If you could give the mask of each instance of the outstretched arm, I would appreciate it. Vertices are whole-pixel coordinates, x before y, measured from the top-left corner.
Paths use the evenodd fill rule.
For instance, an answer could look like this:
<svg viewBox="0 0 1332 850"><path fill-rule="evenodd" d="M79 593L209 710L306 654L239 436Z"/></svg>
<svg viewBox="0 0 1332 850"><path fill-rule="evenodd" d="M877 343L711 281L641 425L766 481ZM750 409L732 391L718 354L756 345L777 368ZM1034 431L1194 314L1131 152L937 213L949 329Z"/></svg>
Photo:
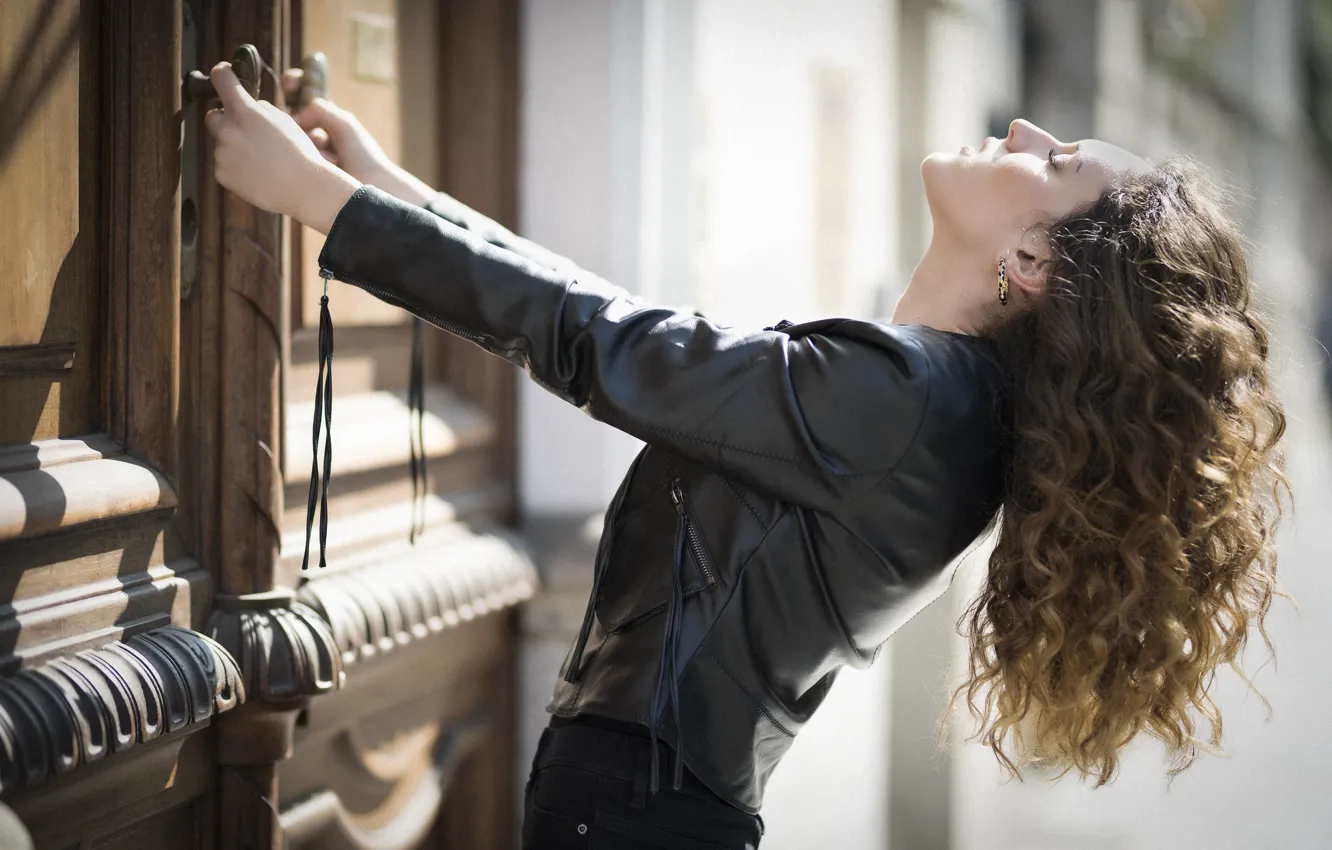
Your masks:
<svg viewBox="0 0 1332 850"><path fill-rule="evenodd" d="M217 140L217 177L224 187L267 209L285 212L329 234L319 264L330 276L356 285L524 368L539 384L597 419L794 503L830 509L865 491L890 472L913 440L927 401L928 367L912 336L894 329L841 320L814 323L788 331L727 329L683 310L639 304L599 278L572 265L553 268L492 244L476 233L371 186L360 186L320 157L313 144L282 111L253 103L228 72L214 71L226 113L208 120Z"/></svg>
<svg viewBox="0 0 1332 850"><path fill-rule="evenodd" d="M475 234L489 243L521 255L551 270L572 269L575 265L565 257L520 237L498 223L442 192L436 190L392 160L354 114L323 98L315 98L302 110L292 115L295 121L307 134L323 158L362 183L371 185L403 201L423 208ZM282 75L282 86L289 98L295 97L301 87L301 69L290 69Z"/></svg>

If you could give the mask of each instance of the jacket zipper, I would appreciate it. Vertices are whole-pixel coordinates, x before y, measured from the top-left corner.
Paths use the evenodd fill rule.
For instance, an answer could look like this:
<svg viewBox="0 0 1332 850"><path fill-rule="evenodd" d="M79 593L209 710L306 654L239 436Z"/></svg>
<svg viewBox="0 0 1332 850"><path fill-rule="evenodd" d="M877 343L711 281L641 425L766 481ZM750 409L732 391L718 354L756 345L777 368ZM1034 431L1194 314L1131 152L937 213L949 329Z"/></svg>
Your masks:
<svg viewBox="0 0 1332 850"><path fill-rule="evenodd" d="M702 571L707 587L715 584L717 580L716 574L703 546L702 541L698 534L696 526L688 509L679 479L677 478L672 482L671 497L677 513L685 525L687 541Z"/></svg>

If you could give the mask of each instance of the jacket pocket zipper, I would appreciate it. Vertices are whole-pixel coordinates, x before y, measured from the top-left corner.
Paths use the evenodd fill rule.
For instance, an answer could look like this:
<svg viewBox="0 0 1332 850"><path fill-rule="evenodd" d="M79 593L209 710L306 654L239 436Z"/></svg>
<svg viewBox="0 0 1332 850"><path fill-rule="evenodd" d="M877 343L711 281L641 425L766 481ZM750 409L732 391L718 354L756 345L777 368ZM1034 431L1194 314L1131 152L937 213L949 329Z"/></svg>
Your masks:
<svg viewBox="0 0 1332 850"><path fill-rule="evenodd" d="M711 586L716 583L717 579L716 573L704 547L696 525L688 508L678 477L672 482L671 497L678 515L684 523L688 544L702 572L707 586Z"/></svg>

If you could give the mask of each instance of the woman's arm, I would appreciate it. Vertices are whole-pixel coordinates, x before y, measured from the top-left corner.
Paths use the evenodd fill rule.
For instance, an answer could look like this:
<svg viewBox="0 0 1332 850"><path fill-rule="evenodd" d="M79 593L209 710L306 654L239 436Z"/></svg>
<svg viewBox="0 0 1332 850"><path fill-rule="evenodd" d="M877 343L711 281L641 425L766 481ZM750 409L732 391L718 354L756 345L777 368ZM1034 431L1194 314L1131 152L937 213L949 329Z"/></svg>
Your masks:
<svg viewBox="0 0 1332 850"><path fill-rule="evenodd" d="M301 111L292 115L295 121L308 135L325 160L341 168L362 183L371 185L404 201L424 208L457 226L470 231L491 244L513 252L549 269L569 271L577 267L569 259L518 236L503 226L452 197L435 189L391 160L370 133L352 113L323 98L315 98ZM292 69L283 74L282 85L289 98L295 97L301 86L302 70Z"/></svg>
<svg viewBox="0 0 1332 850"><path fill-rule="evenodd" d="M827 509L864 492L890 471L914 439L928 399L929 366L911 335L898 329L833 319L781 332L724 328L683 310L637 304L619 289L571 264L552 267L492 244L480 235L371 186L359 186L319 157L314 145L281 111L254 104L229 73L213 73L228 114L208 116L216 140L217 177L224 187L265 208L287 213L328 233L319 266L330 275L364 289L522 367L542 386L601 421L792 502Z"/></svg>
<svg viewBox="0 0 1332 850"><path fill-rule="evenodd" d="M863 323L831 320L782 331L728 329L676 308L643 305L622 297L619 289L582 270L567 273L545 268L372 187L362 187L339 212L320 257L320 266L335 278L356 285L524 368L540 385L599 420L796 503L827 509L863 492L889 472L910 444L924 413L928 372L924 357L908 334Z"/></svg>

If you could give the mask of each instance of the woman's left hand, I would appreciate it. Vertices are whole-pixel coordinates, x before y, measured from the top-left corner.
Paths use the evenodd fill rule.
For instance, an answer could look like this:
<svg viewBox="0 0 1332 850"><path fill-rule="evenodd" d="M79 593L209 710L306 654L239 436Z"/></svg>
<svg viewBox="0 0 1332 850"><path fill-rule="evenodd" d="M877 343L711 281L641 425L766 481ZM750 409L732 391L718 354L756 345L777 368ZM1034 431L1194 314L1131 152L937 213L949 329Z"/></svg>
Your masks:
<svg viewBox="0 0 1332 850"><path fill-rule="evenodd" d="M214 139L214 176L223 187L261 209L290 216L326 234L341 208L360 183L325 160L305 132L284 112L267 101L257 101L248 94L228 64L220 63L210 74L223 108L208 111L204 123Z"/></svg>

